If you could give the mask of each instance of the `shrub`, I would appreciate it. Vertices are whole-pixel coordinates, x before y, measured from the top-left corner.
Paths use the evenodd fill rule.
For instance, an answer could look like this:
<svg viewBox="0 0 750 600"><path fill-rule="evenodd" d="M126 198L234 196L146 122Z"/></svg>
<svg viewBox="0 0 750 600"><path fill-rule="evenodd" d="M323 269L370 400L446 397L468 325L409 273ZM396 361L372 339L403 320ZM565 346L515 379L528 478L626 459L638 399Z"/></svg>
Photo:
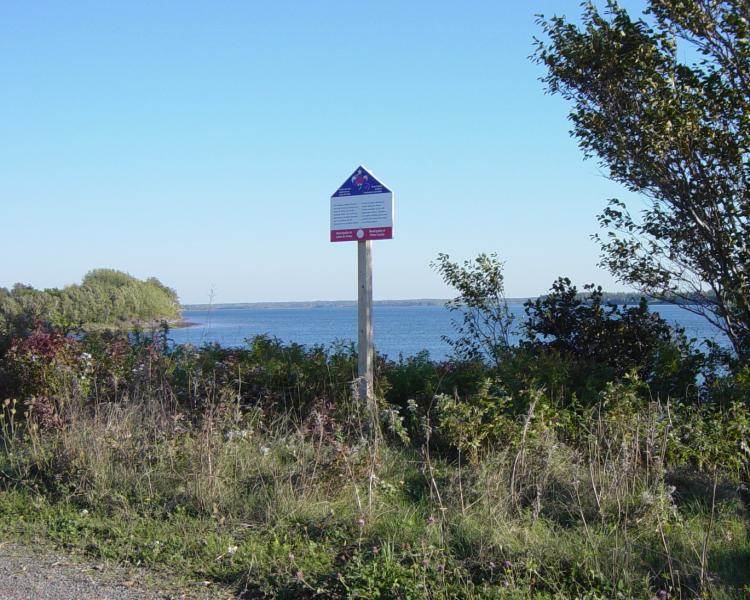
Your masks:
<svg viewBox="0 0 750 600"><path fill-rule="evenodd" d="M473 260L468 260L461 264L451 261L447 254L439 254L432 266L440 273L445 283L455 289L458 293L457 297L446 304L447 309L461 317L453 322L457 337L444 337L461 360L467 361L488 360L497 366L510 347L513 321L513 317L509 311L505 295L503 270L504 265L495 254L480 254Z"/></svg>
<svg viewBox="0 0 750 600"><path fill-rule="evenodd" d="M604 302L602 288L586 285L587 296L581 297L568 278L561 278L554 283L550 294L524 304L527 318L524 324L526 337L524 344L535 358L551 357L565 366L564 370L556 369L547 378L543 372L538 373L543 383L563 388L589 404L595 402L598 394L608 382L617 381L632 372L649 385L651 394L662 397L685 397L695 392L695 384L703 359L680 329L674 329L655 312L650 311L644 297L638 306L622 307Z"/></svg>

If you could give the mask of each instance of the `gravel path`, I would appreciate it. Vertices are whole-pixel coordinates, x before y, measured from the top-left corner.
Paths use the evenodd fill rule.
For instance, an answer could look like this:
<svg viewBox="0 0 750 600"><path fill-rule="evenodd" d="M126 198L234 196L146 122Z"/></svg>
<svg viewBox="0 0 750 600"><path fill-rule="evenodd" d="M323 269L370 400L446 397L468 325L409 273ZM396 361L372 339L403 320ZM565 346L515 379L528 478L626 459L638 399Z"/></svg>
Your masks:
<svg viewBox="0 0 750 600"><path fill-rule="evenodd" d="M190 598L227 598L219 589L196 591L155 590L153 586L144 584L143 574L100 564L83 563L62 555L44 550L37 551L20 545L0 543L0 600L148 600Z"/></svg>

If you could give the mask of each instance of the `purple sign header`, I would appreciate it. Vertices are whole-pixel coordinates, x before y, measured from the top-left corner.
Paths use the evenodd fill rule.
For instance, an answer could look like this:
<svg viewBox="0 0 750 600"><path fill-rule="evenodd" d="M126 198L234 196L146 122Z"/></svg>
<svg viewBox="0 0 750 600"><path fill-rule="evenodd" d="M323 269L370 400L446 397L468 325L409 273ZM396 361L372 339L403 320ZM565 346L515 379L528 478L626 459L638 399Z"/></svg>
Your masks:
<svg viewBox="0 0 750 600"><path fill-rule="evenodd" d="M389 189L375 178L373 174L366 170L364 167L360 166L355 171L350 178L345 181L333 195L332 197L353 196L371 194L392 193Z"/></svg>

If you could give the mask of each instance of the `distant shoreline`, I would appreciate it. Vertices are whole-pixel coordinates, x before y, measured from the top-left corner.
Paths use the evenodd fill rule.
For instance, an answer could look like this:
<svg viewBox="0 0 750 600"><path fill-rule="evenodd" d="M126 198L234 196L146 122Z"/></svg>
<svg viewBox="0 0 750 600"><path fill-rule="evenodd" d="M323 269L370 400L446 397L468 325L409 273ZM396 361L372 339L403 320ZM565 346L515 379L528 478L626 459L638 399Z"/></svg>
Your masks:
<svg viewBox="0 0 750 600"><path fill-rule="evenodd" d="M310 308L352 308L357 306L357 300L312 300L307 301L244 302L240 303L192 304L183 304L180 310L187 311L211 310L216 309L227 310L250 309L282 309L287 308L291 309ZM435 306L444 307L449 299L424 298L422 299L385 300L375 300L373 305L388 307L424 307ZM613 293L609 295L605 293L604 298L605 302L611 302L617 304L637 305L641 296L635 294L629 295ZM508 304L522 304L530 300L535 300L536 297L507 298ZM648 300L649 305L678 304L650 298Z"/></svg>
<svg viewBox="0 0 750 600"><path fill-rule="evenodd" d="M166 319L146 321L135 321L122 324L87 323L82 326L84 330L89 332L100 331L131 331L138 330L147 331L159 329L166 323L169 329L190 328L200 324L180 318L178 319ZM180 310L186 310L183 306Z"/></svg>
<svg viewBox="0 0 750 600"><path fill-rule="evenodd" d="M286 302L282 301L274 302L221 303L211 304L186 304L181 306L181 310L237 309L260 308L325 308L348 307L356 307L358 301L350 300L331 301L325 300L315 301L304 301ZM380 306L444 306L447 300L443 299L413 299L411 300L375 300L373 305Z"/></svg>

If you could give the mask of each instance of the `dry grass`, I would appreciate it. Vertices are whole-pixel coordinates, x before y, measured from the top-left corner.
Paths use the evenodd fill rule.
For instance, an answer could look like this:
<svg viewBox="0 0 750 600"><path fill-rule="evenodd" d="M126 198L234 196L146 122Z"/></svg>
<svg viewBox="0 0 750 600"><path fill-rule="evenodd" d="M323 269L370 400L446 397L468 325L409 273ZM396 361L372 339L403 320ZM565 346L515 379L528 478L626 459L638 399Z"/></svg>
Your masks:
<svg viewBox="0 0 750 600"><path fill-rule="evenodd" d="M661 590L670 597L742 597L750 583L750 547L743 510L731 487L718 482L719 495L711 494L713 482L689 469L672 474L665 460L668 415L664 406L654 405L643 411L598 413L581 425L578 443L563 439L549 420L531 410L517 422L507 442L484 450L472 464L426 447L410 448L394 442L375 445L356 427L344 436L326 416L314 413L304 424L279 418L269 423L259 412L229 403L211 406L199 416L174 409L167 402L145 399L137 402L99 404L94 409L67 402L60 425L44 429L32 420L11 428L6 418L2 462L6 492L3 509L6 519L22 517L34 531L117 558L182 569L188 577L205 577L245 587L254 594L352 596L380 593L395 597L530 597L537 594L561 597L651 597ZM19 506L22 497L36 502L36 512Z"/></svg>

